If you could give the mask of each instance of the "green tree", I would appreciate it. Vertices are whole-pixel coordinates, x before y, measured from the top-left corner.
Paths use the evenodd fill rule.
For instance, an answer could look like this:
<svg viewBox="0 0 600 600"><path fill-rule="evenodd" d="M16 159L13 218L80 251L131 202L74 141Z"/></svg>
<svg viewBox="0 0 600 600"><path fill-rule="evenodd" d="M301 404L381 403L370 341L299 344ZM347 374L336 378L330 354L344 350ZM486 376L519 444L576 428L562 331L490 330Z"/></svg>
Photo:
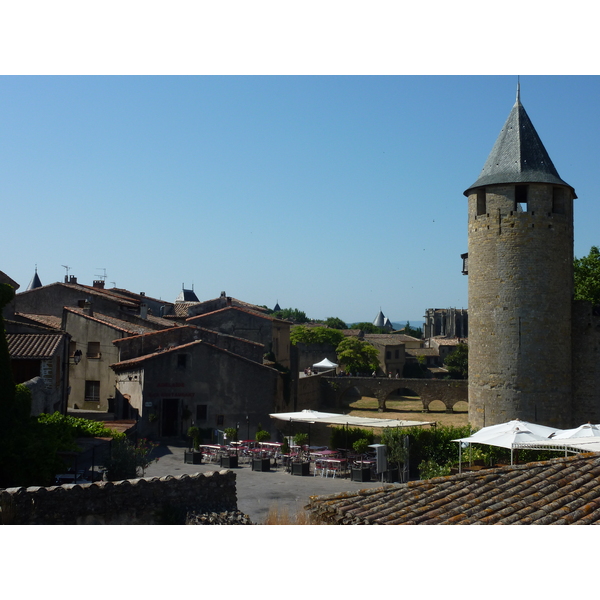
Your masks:
<svg viewBox="0 0 600 600"><path fill-rule="evenodd" d="M352 329L361 329L364 333L375 334L384 334L388 332L383 328L377 327L371 323L367 322L359 322L361 323L356 323L352 325Z"/></svg>
<svg viewBox="0 0 600 600"><path fill-rule="evenodd" d="M345 366L347 371L353 373L362 373L377 370L379 363L378 352L376 348L367 342L358 339L354 337L347 337L340 342L336 349L338 361L341 365Z"/></svg>
<svg viewBox="0 0 600 600"><path fill-rule="evenodd" d="M343 330L348 328L346 323L340 319L336 317L329 317L324 322L326 326L330 328Z"/></svg>
<svg viewBox="0 0 600 600"><path fill-rule="evenodd" d="M124 438L120 438L112 441L111 454L105 465L108 481L117 481L127 479L134 479L143 475L148 466L154 462L158 461L158 458L150 458L150 454L159 445L142 438L135 444Z"/></svg>
<svg viewBox="0 0 600 600"><path fill-rule="evenodd" d="M451 378L456 379L468 379L468 346L465 344L458 344L455 350L450 354L449 354L445 360L445 364L450 374Z"/></svg>
<svg viewBox="0 0 600 600"><path fill-rule="evenodd" d="M574 260L574 299L589 301L595 307L600 306L600 249L596 246L592 246L588 255L584 257Z"/></svg>
<svg viewBox="0 0 600 600"><path fill-rule="evenodd" d="M309 320L306 315L306 313L297 309L286 308L281 310L273 312L272 316L279 319L291 321L295 323L307 323Z"/></svg>
<svg viewBox="0 0 600 600"><path fill-rule="evenodd" d="M303 325L299 325L292 328L290 335L290 341L293 346L299 343L308 344L330 344L336 346L345 338L339 329L331 329L327 327L308 327Z"/></svg>
<svg viewBox="0 0 600 600"><path fill-rule="evenodd" d="M414 328L410 326L410 322L408 321L407 321L403 331L405 335L408 335L414 337L418 339L421 339L423 335L422 328Z"/></svg>

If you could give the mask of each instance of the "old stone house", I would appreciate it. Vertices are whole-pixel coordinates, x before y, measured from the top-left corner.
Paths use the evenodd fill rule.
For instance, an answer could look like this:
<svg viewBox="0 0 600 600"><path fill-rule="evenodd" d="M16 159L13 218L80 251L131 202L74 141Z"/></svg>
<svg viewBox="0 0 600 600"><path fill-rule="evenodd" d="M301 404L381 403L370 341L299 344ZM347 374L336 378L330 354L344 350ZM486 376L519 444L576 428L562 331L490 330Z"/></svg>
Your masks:
<svg viewBox="0 0 600 600"><path fill-rule="evenodd" d="M116 339L151 332L153 328L137 324L94 312L92 306L89 305L82 309L65 307L63 311L63 327L71 336L69 348L71 390L68 403L69 408L115 412L115 376L109 365L118 361L118 350L112 342ZM74 359L76 352L79 359L76 365Z"/></svg>
<svg viewBox="0 0 600 600"><path fill-rule="evenodd" d="M16 315L16 320L5 320L6 337L10 356L13 379L16 384L25 384L32 392L32 403L31 412L33 416L43 413L66 412L69 383L68 355L69 345L69 336L63 331L40 325Z"/></svg>
<svg viewBox="0 0 600 600"><path fill-rule="evenodd" d="M150 353L120 361L111 366L116 375L117 402L127 406L139 416L138 428L141 435L155 435L166 437L184 435L190 425L218 430L239 426L244 436L248 433L253 436L259 423L269 428L269 413L283 409L284 382L280 372L271 367L206 341L201 331L190 327L185 335L198 334L199 339L185 343L164 347ZM128 340L122 340L116 345L122 345L127 356ZM133 341L139 344L142 340L158 336L152 334ZM231 343L244 344L243 339Z"/></svg>
<svg viewBox="0 0 600 600"><path fill-rule="evenodd" d="M406 347L404 338L411 337L398 334L365 334L363 339L371 344L378 350L379 368L378 373L385 376L389 374L401 376L403 372L405 361L405 349Z"/></svg>
<svg viewBox="0 0 600 600"><path fill-rule="evenodd" d="M256 342L263 345L265 354L271 360L286 368L290 368L290 322L274 318L268 315L237 306L231 305L211 312L188 318L187 323L200 326L211 330Z"/></svg>

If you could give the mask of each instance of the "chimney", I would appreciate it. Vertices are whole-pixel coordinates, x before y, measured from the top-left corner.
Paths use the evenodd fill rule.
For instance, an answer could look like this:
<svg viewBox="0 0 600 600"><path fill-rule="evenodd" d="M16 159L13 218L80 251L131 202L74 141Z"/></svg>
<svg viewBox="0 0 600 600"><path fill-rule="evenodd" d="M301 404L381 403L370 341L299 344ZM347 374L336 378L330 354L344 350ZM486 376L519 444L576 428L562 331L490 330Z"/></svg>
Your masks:
<svg viewBox="0 0 600 600"><path fill-rule="evenodd" d="M73 284L77 284L77 277L71 275L69 278L69 283Z"/></svg>
<svg viewBox="0 0 600 600"><path fill-rule="evenodd" d="M232 299L231 297L227 297L226 299L227 305L228 307L232 306Z"/></svg>
<svg viewBox="0 0 600 600"><path fill-rule="evenodd" d="M141 303L140 306L140 317L143 319L147 319L148 315L148 307L146 303Z"/></svg>
<svg viewBox="0 0 600 600"><path fill-rule="evenodd" d="M85 300L83 306L83 313L89 316L93 316L93 311L92 302L89 300Z"/></svg>
<svg viewBox="0 0 600 600"><path fill-rule="evenodd" d="M99 289L104 289L105 285L105 284L104 280L94 280L93 283L93 287Z"/></svg>

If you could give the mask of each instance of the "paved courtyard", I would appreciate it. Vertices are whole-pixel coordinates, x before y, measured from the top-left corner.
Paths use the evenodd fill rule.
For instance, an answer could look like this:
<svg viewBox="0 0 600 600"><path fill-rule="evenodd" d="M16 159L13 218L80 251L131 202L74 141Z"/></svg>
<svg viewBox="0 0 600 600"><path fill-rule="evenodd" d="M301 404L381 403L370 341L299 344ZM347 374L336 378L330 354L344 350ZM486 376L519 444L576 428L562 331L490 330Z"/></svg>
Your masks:
<svg viewBox="0 0 600 600"><path fill-rule="evenodd" d="M239 510L248 515L254 524L263 524L270 507L276 507L279 512L286 511L291 515L306 505L310 495L320 495L381 486L381 483L374 481L367 483L352 482L349 478L326 478L312 475L305 477L289 475L282 467L268 472L252 471L250 465L245 465L233 470L236 475L236 485ZM162 445L155 451L160 458L158 462L152 464L146 471L145 477L188 474L220 470L219 464L209 464L193 465L184 463L184 451L186 447L182 445Z"/></svg>

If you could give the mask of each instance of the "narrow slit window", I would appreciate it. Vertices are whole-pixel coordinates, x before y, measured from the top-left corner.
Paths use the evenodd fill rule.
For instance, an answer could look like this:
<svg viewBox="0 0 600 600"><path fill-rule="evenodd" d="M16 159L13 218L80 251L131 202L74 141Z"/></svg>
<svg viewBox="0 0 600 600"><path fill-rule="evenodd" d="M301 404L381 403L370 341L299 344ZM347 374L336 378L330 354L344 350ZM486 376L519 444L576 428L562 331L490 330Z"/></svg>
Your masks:
<svg viewBox="0 0 600 600"><path fill-rule="evenodd" d="M487 213L486 206L486 194L485 189L481 189L477 191L477 216L483 215Z"/></svg>
<svg viewBox="0 0 600 600"><path fill-rule="evenodd" d="M565 191L563 188L555 187L553 188L552 207L552 213L562 215L566 214L566 204Z"/></svg>

